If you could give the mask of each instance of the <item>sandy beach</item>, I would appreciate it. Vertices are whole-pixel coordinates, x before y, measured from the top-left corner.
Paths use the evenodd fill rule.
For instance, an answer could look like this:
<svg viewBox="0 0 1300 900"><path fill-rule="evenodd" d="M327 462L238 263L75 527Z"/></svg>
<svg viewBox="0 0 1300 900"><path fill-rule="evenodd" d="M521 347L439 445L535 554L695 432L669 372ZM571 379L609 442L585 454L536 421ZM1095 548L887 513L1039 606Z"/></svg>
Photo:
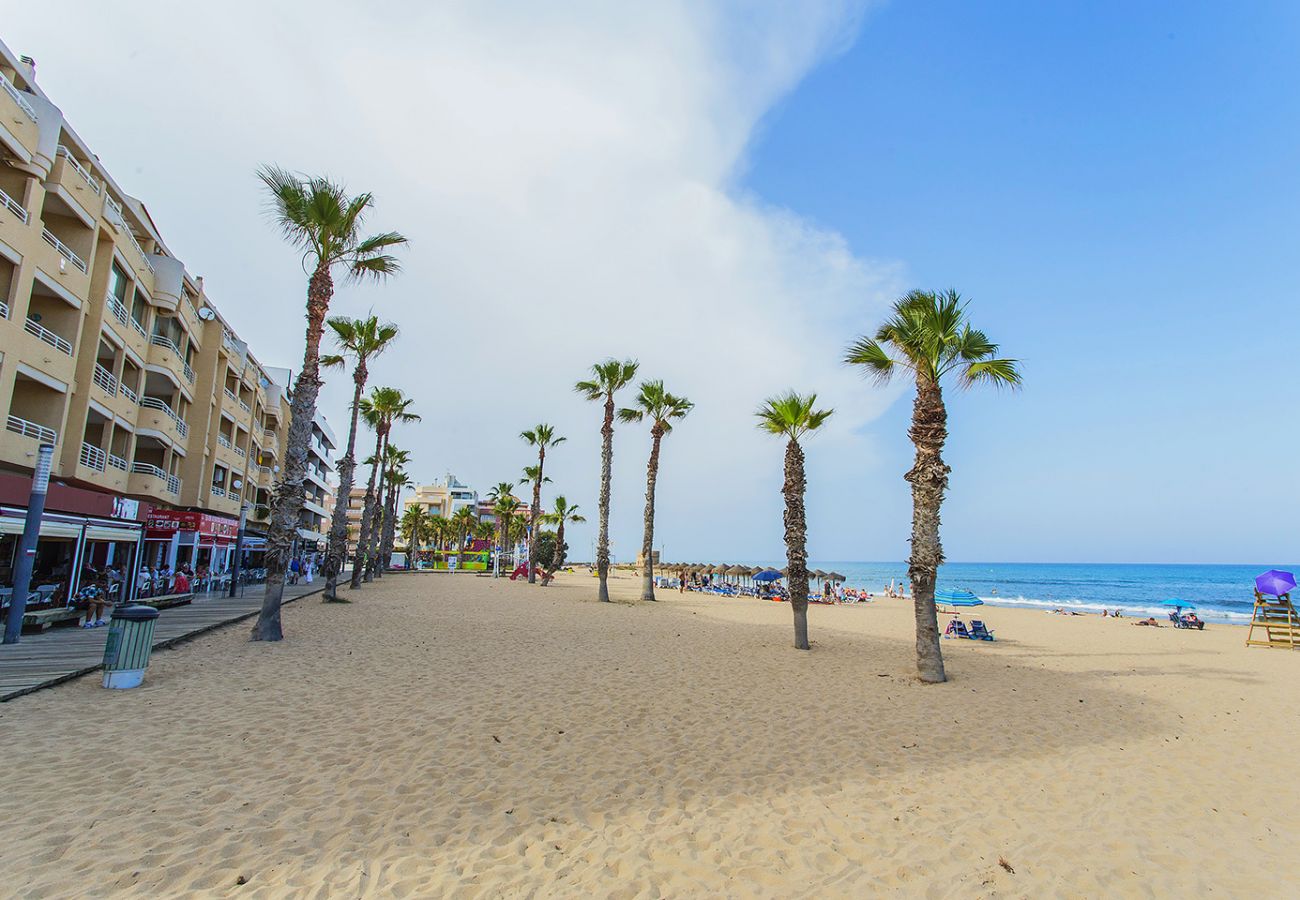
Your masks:
<svg viewBox="0 0 1300 900"><path fill-rule="evenodd" d="M660 604L597 604L594 580L582 572L544 588L464 575L394 575L342 607L305 600L285 608L285 643L251 644L241 624L156 655L142 689L109 693L92 676L0 706L6 756L18 763L0 800L0 844L7 896L541 896L928 897L1291 896L1289 865L1300 830L1300 789L1288 769L1300 739L1300 654L1244 648L1244 629L1211 625L1204 633L1134 627L1129 621L983 608L997 643L944 642L951 683L924 687L912 678L911 604L902 600L810 609L812 652L792 649L789 605L664 592ZM626 574L612 582L620 598L635 596L637 580Z"/></svg>

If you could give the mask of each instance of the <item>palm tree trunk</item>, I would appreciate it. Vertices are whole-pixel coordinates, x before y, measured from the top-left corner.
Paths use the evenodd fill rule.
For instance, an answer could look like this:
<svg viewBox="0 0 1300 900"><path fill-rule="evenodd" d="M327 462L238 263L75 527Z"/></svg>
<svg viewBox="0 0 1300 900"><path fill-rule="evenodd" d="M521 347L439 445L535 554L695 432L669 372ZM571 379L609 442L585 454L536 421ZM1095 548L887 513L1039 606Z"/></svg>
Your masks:
<svg viewBox="0 0 1300 900"><path fill-rule="evenodd" d="M347 528L347 514L355 467L355 447L358 428L359 405L367 374L365 360L359 360L354 371L354 397L351 409L351 419L346 451L338 465L339 483L332 519L325 565L326 586L323 597L327 601L337 601L337 581L346 560Z"/></svg>
<svg viewBox="0 0 1300 900"><path fill-rule="evenodd" d="M375 462L371 466L363 507L353 568L351 576L350 588L355 590L361 587L366 561L366 556L375 499L376 477L380 464L380 451L382 444L382 429L376 432Z"/></svg>
<svg viewBox="0 0 1300 900"><path fill-rule="evenodd" d="M400 487L394 486L391 490L391 499L389 505L389 510L384 525L384 533L381 550L381 564L376 571L376 577L380 577L385 570L390 566L395 543L395 529L398 505L400 496Z"/></svg>
<svg viewBox="0 0 1300 900"><path fill-rule="evenodd" d="M941 453L946 437L946 414L941 387L918 373L913 419L909 434L916 448L914 465L904 478L912 485L913 517L909 577L913 594L916 634L917 667L920 679L928 683L946 682L934 596L938 568L944 560L939 531L941 506L950 469L942 460Z"/></svg>
<svg viewBox="0 0 1300 900"><path fill-rule="evenodd" d="M655 601L653 574L653 540L655 505L655 493L661 441L664 432L661 426L657 424L651 428L652 438L652 448L649 459L647 473L647 486L642 554L644 562L641 601Z"/></svg>
<svg viewBox="0 0 1300 900"><path fill-rule="evenodd" d="M609 556L609 541L608 532L612 467L612 444L615 406L612 390L606 396L602 429L602 448L601 481L598 506L599 510L599 528L597 549L598 591L598 601L603 602L610 602L608 586Z"/></svg>
<svg viewBox="0 0 1300 900"><path fill-rule="evenodd" d="M784 536L787 550L788 580L791 604L794 618L795 649L809 650L807 610L809 583L807 568L806 541L806 520L804 498L806 485L803 452L796 440L790 439L787 445L785 456L783 494L785 499Z"/></svg>
<svg viewBox="0 0 1300 900"><path fill-rule="evenodd" d="M372 514L366 547L363 580L370 583L373 579L378 548L382 513L385 495L386 466L384 460L388 443L388 429L383 427L380 442L380 449L378 459L379 469L377 486L372 510Z"/></svg>
<svg viewBox="0 0 1300 900"><path fill-rule="evenodd" d="M283 638L280 612L286 571L304 500L304 482L316 403L321 383L319 375L319 349L333 288L329 265L320 265L313 272L308 286L306 344L302 369L295 383L291 405L291 421L284 454L283 477L273 493L267 543L266 562L267 574L262 608L251 635L252 640L277 641Z"/></svg>
<svg viewBox="0 0 1300 900"><path fill-rule="evenodd" d="M528 580L529 584L536 583L536 558L539 520L540 516L540 495L542 480L544 476L544 469L545 448L540 448L539 453L539 462L537 476L533 488L533 496L530 520L530 531L528 543Z"/></svg>

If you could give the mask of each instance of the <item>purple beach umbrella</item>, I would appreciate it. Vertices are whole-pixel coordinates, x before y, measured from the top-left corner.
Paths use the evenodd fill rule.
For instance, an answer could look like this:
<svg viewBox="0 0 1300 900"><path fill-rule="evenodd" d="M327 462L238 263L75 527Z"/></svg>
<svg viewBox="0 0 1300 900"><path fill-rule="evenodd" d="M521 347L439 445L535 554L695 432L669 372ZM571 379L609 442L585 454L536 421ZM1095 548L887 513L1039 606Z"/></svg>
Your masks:
<svg viewBox="0 0 1300 900"><path fill-rule="evenodd" d="M1293 573L1274 569L1260 575L1255 580L1256 588L1262 595L1280 596L1288 593L1296 587L1297 583Z"/></svg>

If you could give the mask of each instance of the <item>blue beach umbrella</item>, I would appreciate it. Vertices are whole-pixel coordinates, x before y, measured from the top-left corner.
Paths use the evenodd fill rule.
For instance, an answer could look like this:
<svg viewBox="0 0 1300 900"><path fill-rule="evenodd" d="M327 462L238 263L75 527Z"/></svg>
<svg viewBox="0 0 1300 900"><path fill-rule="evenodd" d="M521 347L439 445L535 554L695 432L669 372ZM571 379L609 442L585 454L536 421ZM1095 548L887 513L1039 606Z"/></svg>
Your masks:
<svg viewBox="0 0 1300 900"><path fill-rule="evenodd" d="M1187 608L1188 609L1196 609L1195 605L1188 601L1176 598L1172 598L1164 601L1159 605L1175 607L1179 609Z"/></svg>
<svg viewBox="0 0 1300 900"><path fill-rule="evenodd" d="M1273 569L1258 576L1255 580L1256 588L1260 594L1278 596L1289 593L1297 586L1295 576L1290 572Z"/></svg>
<svg viewBox="0 0 1300 900"><path fill-rule="evenodd" d="M753 576L753 580L761 582L769 582L778 580L782 577L779 571L769 568L759 572Z"/></svg>
<svg viewBox="0 0 1300 900"><path fill-rule="evenodd" d="M935 590L935 602L961 607L971 607L983 605L983 601L970 591L964 590Z"/></svg>

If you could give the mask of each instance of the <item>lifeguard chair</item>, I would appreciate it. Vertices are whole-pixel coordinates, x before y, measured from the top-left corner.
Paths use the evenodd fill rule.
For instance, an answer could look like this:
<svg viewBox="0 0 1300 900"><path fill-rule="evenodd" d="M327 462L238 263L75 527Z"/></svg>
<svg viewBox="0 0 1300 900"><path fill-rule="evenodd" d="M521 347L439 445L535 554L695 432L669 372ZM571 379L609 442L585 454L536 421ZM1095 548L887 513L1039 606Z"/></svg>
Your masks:
<svg viewBox="0 0 1300 900"><path fill-rule="evenodd" d="M1246 645L1251 646L1261 646L1275 648L1294 649L1300 645L1300 619L1290 599L1289 592L1272 597L1266 596L1256 589L1254 608Z"/></svg>

